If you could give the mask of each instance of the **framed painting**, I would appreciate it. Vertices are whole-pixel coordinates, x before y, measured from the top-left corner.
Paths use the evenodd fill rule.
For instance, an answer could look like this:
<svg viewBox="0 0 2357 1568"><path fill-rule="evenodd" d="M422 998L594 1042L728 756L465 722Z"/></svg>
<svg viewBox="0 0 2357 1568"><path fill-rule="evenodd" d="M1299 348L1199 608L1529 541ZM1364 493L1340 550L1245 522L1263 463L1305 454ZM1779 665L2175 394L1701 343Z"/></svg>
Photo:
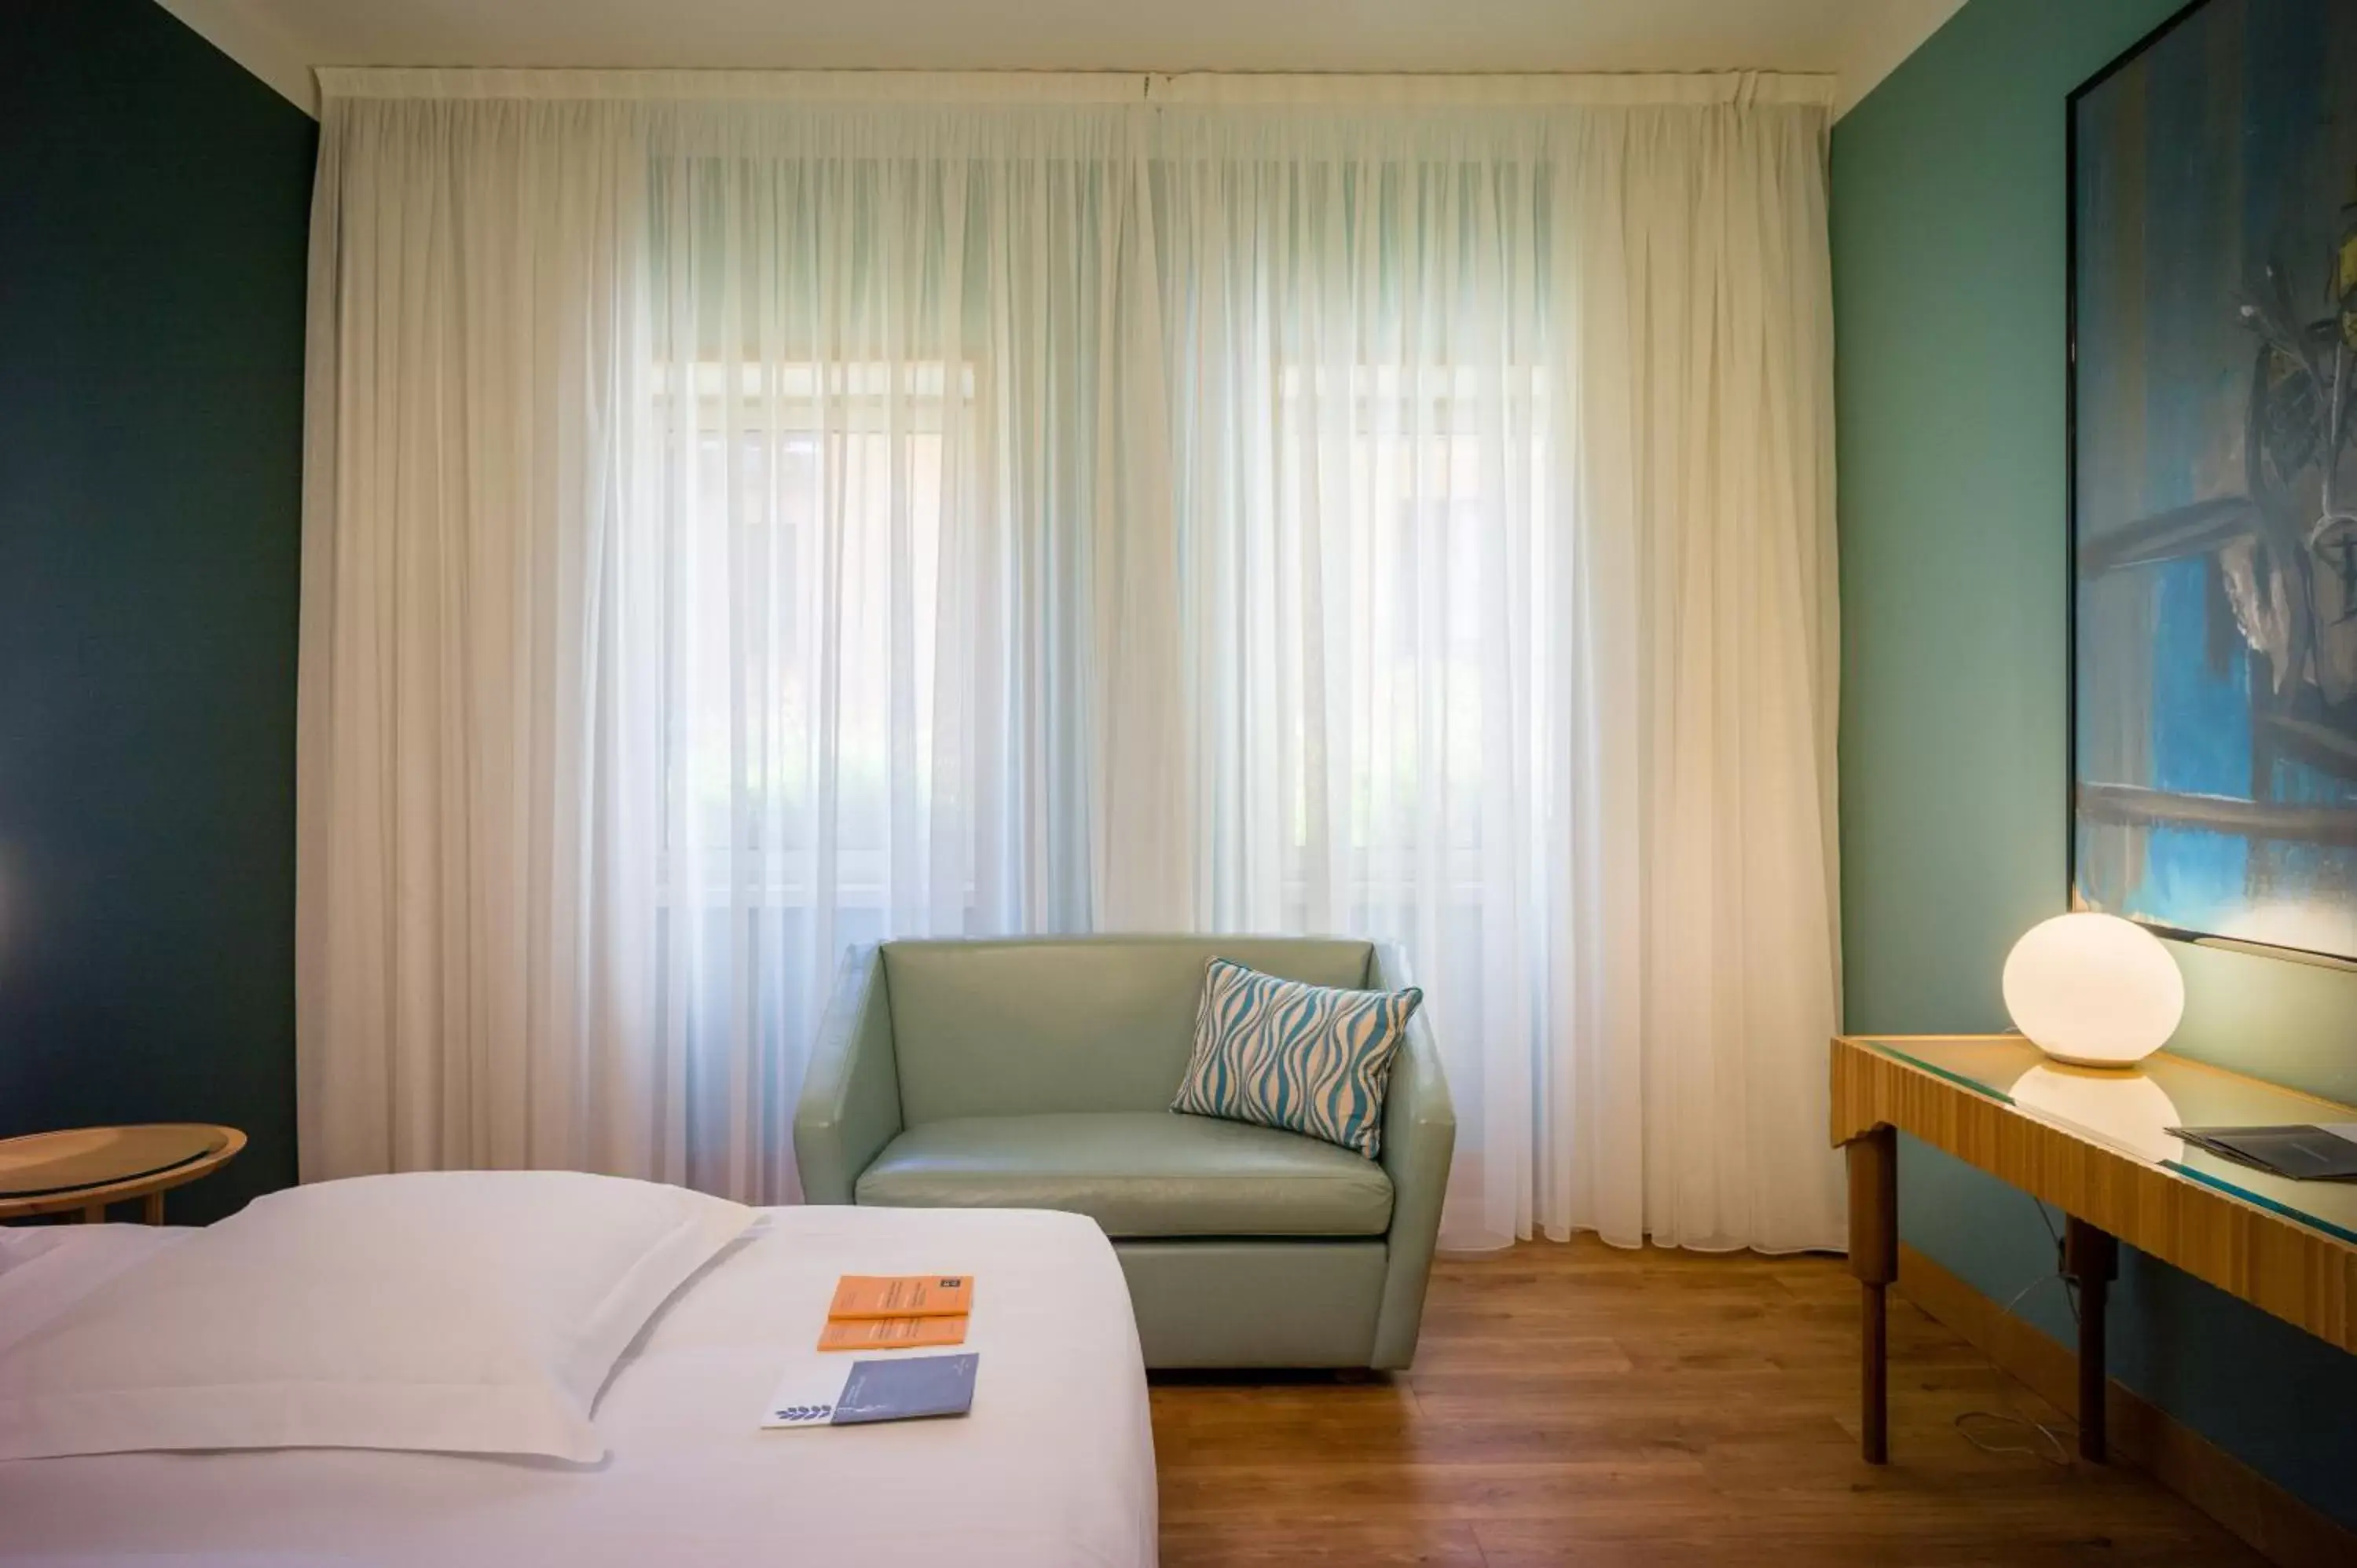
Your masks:
<svg viewBox="0 0 2357 1568"><path fill-rule="evenodd" d="M2073 93L2069 103L2070 182L2072 894L2074 907L2115 912L2172 935L2261 946L2325 961L2357 962L2357 6L2341 0L2199 0Z"/></svg>

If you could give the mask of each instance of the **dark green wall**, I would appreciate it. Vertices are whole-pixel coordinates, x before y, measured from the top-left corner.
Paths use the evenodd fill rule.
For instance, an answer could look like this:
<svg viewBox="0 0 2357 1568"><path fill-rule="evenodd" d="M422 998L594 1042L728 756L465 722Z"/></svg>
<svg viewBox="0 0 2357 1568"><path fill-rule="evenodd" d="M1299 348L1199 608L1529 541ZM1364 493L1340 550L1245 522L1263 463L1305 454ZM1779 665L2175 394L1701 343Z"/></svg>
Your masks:
<svg viewBox="0 0 2357 1568"><path fill-rule="evenodd" d="M293 781L305 253L316 128L310 119L148 0L9 0L0 5L0 1136L58 1125L167 1119L221 1121L245 1128L253 1145L233 1166L172 1199L174 1218L207 1219L294 1177Z"/></svg>
<svg viewBox="0 0 2357 1568"><path fill-rule="evenodd" d="M2018 933L2066 907L2066 93L2175 10L2179 0L1974 0L1835 128L1832 210L1837 345L1844 682L1842 798L1847 1026L1863 1033L2003 1029L1999 969ZM2125 1261L2114 1373L2326 1512L2356 1525L2357 1362L2150 1259ZM2176 945L2190 996L2177 1050L2343 1099L2357 1099L2357 975L2275 960ZM1911 1144L1902 1153L1902 1228L1910 1241L2000 1301L2054 1270L2052 1244L2029 1197ZM2070 1325L2060 1286L2036 1286L2018 1310L2060 1337Z"/></svg>

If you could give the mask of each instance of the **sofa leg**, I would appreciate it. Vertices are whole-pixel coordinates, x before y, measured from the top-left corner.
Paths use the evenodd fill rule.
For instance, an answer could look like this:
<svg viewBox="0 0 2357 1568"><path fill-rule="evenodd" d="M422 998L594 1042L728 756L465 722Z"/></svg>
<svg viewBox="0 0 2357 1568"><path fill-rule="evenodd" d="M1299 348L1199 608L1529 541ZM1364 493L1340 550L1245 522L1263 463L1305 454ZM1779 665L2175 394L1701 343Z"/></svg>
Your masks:
<svg viewBox="0 0 2357 1568"><path fill-rule="evenodd" d="M1351 1367L1333 1369L1333 1376L1336 1382L1348 1386L1372 1384L1380 1380L1380 1375L1369 1368Z"/></svg>

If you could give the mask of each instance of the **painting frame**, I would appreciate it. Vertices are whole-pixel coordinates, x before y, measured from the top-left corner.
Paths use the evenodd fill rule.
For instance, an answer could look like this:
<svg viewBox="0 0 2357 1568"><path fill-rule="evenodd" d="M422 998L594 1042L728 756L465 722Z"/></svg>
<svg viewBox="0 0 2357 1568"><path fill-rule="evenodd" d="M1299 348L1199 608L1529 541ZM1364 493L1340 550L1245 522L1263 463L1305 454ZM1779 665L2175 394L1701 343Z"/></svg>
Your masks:
<svg viewBox="0 0 2357 1568"><path fill-rule="evenodd" d="M2085 896L2084 843L2090 822L2083 730L2087 634L2082 602L2088 580L2083 534L2083 420L2086 415L2082 385L2087 326L2081 313L2086 249L2081 229L2085 154L2080 143L2083 104L2090 98L2213 6L2238 0L2190 0L2065 95L2065 286L2066 693L2066 887L2070 908L2104 908ZM2357 944L2346 951L2216 929L2123 908L2116 911L2160 936L2193 944L2249 952L2357 972ZM2255 828L2245 831L2245 845L2263 842ZM2337 460L2337 450L2329 449L2324 461L2329 473Z"/></svg>

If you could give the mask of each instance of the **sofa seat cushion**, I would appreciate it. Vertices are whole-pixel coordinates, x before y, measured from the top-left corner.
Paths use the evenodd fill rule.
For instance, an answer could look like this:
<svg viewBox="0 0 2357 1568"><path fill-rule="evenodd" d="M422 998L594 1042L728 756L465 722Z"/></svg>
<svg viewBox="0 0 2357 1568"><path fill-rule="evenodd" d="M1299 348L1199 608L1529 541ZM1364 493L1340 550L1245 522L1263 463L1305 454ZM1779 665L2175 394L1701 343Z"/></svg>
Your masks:
<svg viewBox="0 0 2357 1568"><path fill-rule="evenodd" d="M1387 1231L1393 1202L1392 1184L1381 1166L1341 1148L1297 1133L1176 1113L1142 1111L947 1119L920 1124L895 1137L855 1184L857 1203L875 1206L1048 1208L1087 1214L1112 1237L1373 1236Z"/></svg>

